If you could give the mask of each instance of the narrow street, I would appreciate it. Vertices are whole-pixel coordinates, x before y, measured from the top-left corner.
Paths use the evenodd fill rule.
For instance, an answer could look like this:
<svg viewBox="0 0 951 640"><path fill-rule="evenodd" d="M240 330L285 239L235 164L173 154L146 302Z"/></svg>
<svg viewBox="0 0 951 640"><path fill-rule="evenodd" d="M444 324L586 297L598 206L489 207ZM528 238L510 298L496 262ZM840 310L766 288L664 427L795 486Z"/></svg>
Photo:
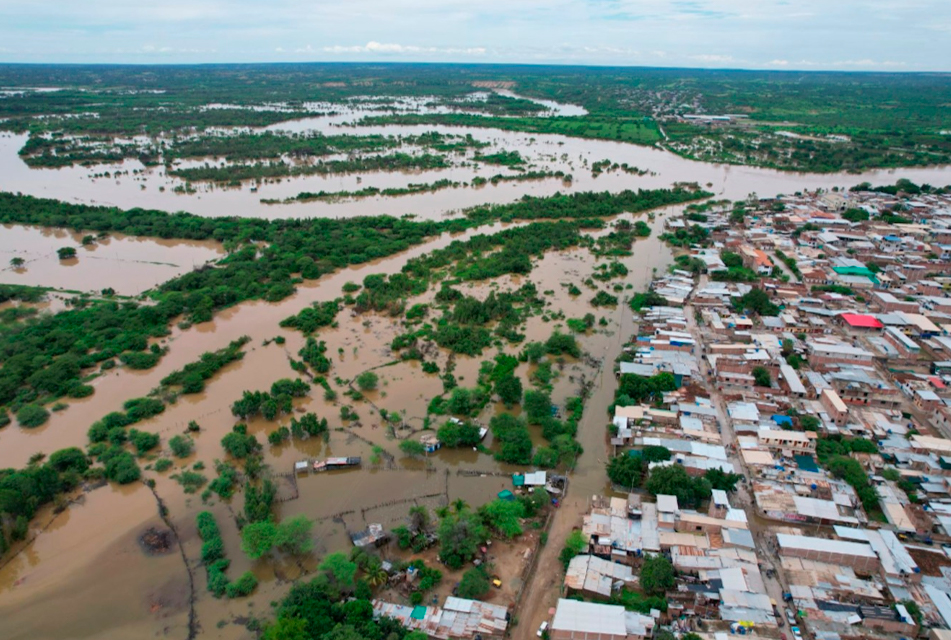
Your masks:
<svg viewBox="0 0 951 640"><path fill-rule="evenodd" d="M728 458L743 477L730 498L732 507L741 508L746 512L750 531L753 536L760 564L761 572L768 594L776 603L780 611L779 618L783 620L783 628L787 624L782 610L784 605L782 594L787 590L781 582L782 572L768 524L758 514L750 482L751 474L739 452L735 433L722 394L716 389L712 375L712 371L708 368L705 360L701 359L700 364L702 375L699 381L711 399L717 414L717 422L721 429L722 443L726 448ZM692 305L688 304L684 307L688 330L698 346L703 344L703 335L695 317L696 311ZM707 281L704 275L701 279L701 286ZM772 570L772 575L768 575L768 569Z"/></svg>

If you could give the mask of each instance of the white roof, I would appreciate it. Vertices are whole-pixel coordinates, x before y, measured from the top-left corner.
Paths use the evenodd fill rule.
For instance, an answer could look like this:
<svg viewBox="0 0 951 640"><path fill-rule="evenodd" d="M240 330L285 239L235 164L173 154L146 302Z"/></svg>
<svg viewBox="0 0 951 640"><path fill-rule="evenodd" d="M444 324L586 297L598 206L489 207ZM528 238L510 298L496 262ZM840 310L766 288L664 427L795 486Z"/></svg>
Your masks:
<svg viewBox="0 0 951 640"><path fill-rule="evenodd" d="M777 541L780 547L789 548L814 550L840 554L872 558L878 557L869 544L787 534L777 534Z"/></svg>
<svg viewBox="0 0 951 640"><path fill-rule="evenodd" d="M806 394L806 390L794 368L783 362L780 366L780 371L783 378L789 386L792 393Z"/></svg>
<svg viewBox="0 0 951 640"><path fill-rule="evenodd" d="M738 567L724 568L719 571L721 581L724 589L732 591L739 591L743 592L750 591L742 568Z"/></svg>
<svg viewBox="0 0 951 640"><path fill-rule="evenodd" d="M657 495L657 508L660 513L677 513L679 510L678 500L676 496L672 495L665 495Z"/></svg>
<svg viewBox="0 0 951 640"><path fill-rule="evenodd" d="M753 403L735 402L728 405L728 413L732 419L750 422L757 422L759 419L759 412L757 406Z"/></svg>
<svg viewBox="0 0 951 640"><path fill-rule="evenodd" d="M793 498L797 513L803 516L832 521L847 522L857 524L858 520L853 517L847 517L840 515L837 505L834 501L820 499L804 496L794 495Z"/></svg>
<svg viewBox="0 0 951 640"><path fill-rule="evenodd" d="M537 472L525 473L524 476L524 484L527 486L542 486L546 484L546 471L535 471Z"/></svg>
<svg viewBox="0 0 951 640"><path fill-rule="evenodd" d="M551 626L552 630L562 630L596 634L627 636L625 609L621 606L599 604L566 599L559 599L554 617Z"/></svg>

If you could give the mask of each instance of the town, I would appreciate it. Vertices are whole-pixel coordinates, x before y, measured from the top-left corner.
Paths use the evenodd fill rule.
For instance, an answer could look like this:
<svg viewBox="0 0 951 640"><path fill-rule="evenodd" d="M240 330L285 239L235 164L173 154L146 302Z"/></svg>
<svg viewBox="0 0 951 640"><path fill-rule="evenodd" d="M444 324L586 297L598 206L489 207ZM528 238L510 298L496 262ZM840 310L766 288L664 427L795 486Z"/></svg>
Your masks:
<svg viewBox="0 0 951 640"><path fill-rule="evenodd" d="M900 184L897 189L799 194L699 211L698 207L666 222L672 238L688 233L699 242L679 257L672 273L656 279L616 371L621 380L611 428L613 455L609 468L615 494L593 498L581 525L587 548L570 561L562 594L560 601L550 624L551 638L649 638L662 629L711 637L726 633L775 638L916 637L947 638L951 617L951 406L951 300L947 275L951 236L951 197ZM618 594L629 590L658 597L639 613L598 601L639 602ZM671 387L652 392L648 381L670 376ZM641 398L624 396L627 389L645 389Z"/></svg>

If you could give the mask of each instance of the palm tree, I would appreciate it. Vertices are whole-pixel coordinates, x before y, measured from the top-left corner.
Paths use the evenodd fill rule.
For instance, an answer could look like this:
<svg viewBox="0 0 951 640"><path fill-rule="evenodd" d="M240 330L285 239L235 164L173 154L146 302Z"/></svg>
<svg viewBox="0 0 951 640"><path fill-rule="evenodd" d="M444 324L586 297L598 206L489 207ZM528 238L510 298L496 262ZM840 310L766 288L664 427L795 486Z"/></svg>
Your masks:
<svg viewBox="0 0 951 640"><path fill-rule="evenodd" d="M388 580L389 577L387 573L380 564L369 571L366 578L367 582L370 586L377 587L384 585Z"/></svg>
<svg viewBox="0 0 951 640"><path fill-rule="evenodd" d="M456 513L460 513L465 510L468 506L467 502L460 498L455 500L452 504L454 509Z"/></svg>

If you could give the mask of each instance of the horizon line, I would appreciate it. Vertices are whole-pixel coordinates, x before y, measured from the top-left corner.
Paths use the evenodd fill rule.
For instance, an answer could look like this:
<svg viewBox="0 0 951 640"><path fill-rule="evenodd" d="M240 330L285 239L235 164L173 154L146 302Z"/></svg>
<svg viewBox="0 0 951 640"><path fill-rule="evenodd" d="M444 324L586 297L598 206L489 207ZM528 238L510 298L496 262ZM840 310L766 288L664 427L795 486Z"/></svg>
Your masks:
<svg viewBox="0 0 951 640"><path fill-rule="evenodd" d="M501 62L424 61L400 60L316 60L298 61L286 60L280 61L182 62L18 62L0 60L0 67L186 67L296 65L345 65L360 66L373 65L396 66L402 65L429 66L504 67L520 67L582 69L606 69L717 72L780 73L806 73L913 75L951 75L951 70L841 69L826 68L766 67L722 67L662 66L615 63Z"/></svg>

